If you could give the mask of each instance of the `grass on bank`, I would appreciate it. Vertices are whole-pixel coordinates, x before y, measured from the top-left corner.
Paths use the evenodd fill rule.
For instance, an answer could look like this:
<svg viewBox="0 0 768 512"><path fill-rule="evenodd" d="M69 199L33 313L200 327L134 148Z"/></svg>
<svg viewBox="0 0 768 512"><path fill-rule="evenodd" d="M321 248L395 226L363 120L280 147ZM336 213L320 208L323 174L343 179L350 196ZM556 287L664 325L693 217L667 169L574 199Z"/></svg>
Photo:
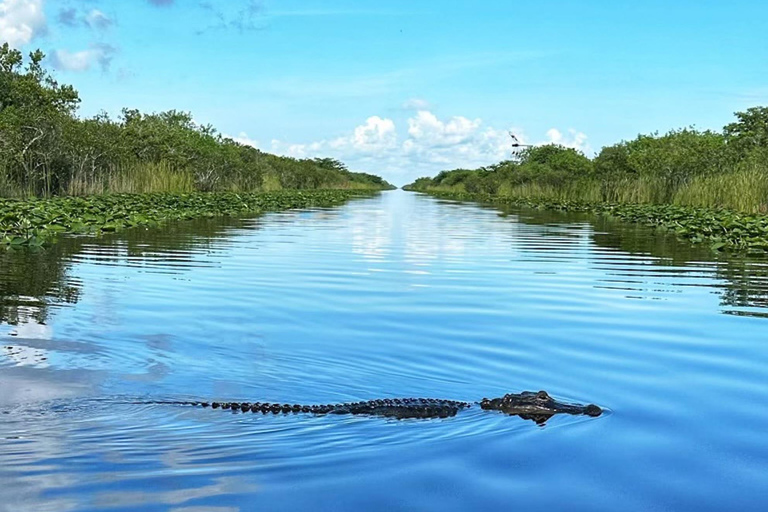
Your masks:
<svg viewBox="0 0 768 512"><path fill-rule="evenodd" d="M609 181L588 178L555 184L532 181L516 184L503 181L493 193L479 191L469 192L463 184L446 186L407 187L407 189L424 192L470 194L475 193L493 195L505 199L548 201L571 201L585 203L667 204L685 206L725 209L748 213L768 213L768 165L764 170L755 166L726 173L693 177L687 182L671 189L666 179L653 177L626 178Z"/></svg>

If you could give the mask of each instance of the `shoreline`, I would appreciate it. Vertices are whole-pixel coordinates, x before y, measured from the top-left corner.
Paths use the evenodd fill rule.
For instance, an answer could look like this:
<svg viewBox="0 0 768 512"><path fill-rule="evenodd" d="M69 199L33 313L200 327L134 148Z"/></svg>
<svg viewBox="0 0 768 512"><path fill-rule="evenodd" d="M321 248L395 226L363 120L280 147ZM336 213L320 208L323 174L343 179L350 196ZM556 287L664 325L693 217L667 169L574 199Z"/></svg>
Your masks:
<svg viewBox="0 0 768 512"><path fill-rule="evenodd" d="M538 209L588 213L613 217L626 222L635 223L671 232L681 239L696 244L709 243L712 250L718 252L726 251L743 252L752 255L768 255L768 215L748 214L738 212L733 210L658 204L612 203L585 203L573 201L562 201L525 199L485 194L421 190L408 187L407 191L425 194L437 198L467 202L510 205Z"/></svg>
<svg viewBox="0 0 768 512"><path fill-rule="evenodd" d="M59 235L68 234L98 235L136 227L153 227L165 222L205 217L226 216L272 212L298 208L338 206L353 198L375 195L380 190L354 189L325 189L246 193L224 192L113 194L79 197L65 196L49 198L22 200L0 198L0 247L38 247L55 242Z"/></svg>

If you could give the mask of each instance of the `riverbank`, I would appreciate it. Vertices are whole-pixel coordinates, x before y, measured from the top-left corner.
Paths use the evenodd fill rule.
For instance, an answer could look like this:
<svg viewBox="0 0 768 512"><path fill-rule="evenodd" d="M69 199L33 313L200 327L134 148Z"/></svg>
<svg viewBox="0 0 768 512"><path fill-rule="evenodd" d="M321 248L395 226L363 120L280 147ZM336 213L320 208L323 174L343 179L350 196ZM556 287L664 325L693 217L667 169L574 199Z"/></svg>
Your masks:
<svg viewBox="0 0 768 512"><path fill-rule="evenodd" d="M377 192L365 190L313 190L309 191L288 191L253 193L188 193L118 194L83 197L61 197L27 200L0 199L0 246L38 246L55 241L59 234L97 234L135 227L152 227L164 222L205 217L242 215L299 208L336 206L356 197L371 195Z"/></svg>
<svg viewBox="0 0 768 512"><path fill-rule="evenodd" d="M31 53L25 63L24 54L6 44L0 46L0 196L17 198L67 196L89 196L101 194L223 192L269 192L278 190L361 189L381 190L395 188L379 176L349 170L344 163L332 158L295 158L270 154L220 133L210 125L196 122L192 113L175 110L147 113L125 108L115 120L103 112L89 119L77 116L80 99L78 92L70 85L61 84L44 68L45 56L40 50Z"/></svg>
<svg viewBox="0 0 768 512"><path fill-rule="evenodd" d="M428 189L416 190L409 190L445 199L517 206L542 209L592 213L614 217L624 221L636 223L672 232L680 238L693 243L709 244L713 251L736 251L762 255L768 254L768 215L746 214L724 209L706 208L670 205L607 203L588 203L584 202L525 199L478 193L448 192Z"/></svg>

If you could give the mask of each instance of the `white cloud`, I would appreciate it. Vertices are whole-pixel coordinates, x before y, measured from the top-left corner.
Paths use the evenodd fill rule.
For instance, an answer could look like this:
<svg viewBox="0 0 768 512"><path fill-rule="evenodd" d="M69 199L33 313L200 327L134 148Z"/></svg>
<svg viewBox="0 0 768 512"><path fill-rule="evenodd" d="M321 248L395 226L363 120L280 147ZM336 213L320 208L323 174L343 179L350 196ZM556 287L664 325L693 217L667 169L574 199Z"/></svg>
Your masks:
<svg viewBox="0 0 768 512"><path fill-rule="evenodd" d="M576 149L587 154L592 152L587 142L587 135L574 129L569 129L567 134L565 135L555 127L547 131L548 143L557 144L570 148Z"/></svg>
<svg viewBox="0 0 768 512"><path fill-rule="evenodd" d="M475 136L482 123L480 119L471 120L462 116L455 116L446 122L440 121L432 112L421 110L408 120L408 132L411 138L422 146L429 147L442 147L459 145L465 143Z"/></svg>
<svg viewBox="0 0 768 512"><path fill-rule="evenodd" d="M510 158L512 151L512 140L509 135L510 129L523 144L529 143L538 144L557 143L587 152L588 148L586 135L575 130L569 130L564 134L559 130L553 128L539 141L531 141L522 129L513 127L502 129L483 125L483 120L457 116L442 120L431 111L419 110L406 119L399 130L394 120L373 115L345 136L303 144L274 140L263 150L296 158L333 157L344 161L351 169L376 173L398 183L409 181L419 176L435 174L441 170L459 168L474 168L491 164ZM259 143L250 139L244 132L233 140L259 148Z"/></svg>
<svg viewBox="0 0 768 512"><path fill-rule="evenodd" d="M114 20L102 11L94 8L87 12L80 12L78 8L66 6L60 9L56 17L58 22L66 27L75 28L81 25L85 25L94 30L106 30L115 24Z"/></svg>
<svg viewBox="0 0 768 512"><path fill-rule="evenodd" d="M352 138L346 139L338 139L334 142L338 147L349 146L358 151L375 153L392 149L397 146L397 135L394 122L390 119L384 119L378 116L372 116L367 119L365 124L355 128Z"/></svg>
<svg viewBox="0 0 768 512"><path fill-rule="evenodd" d="M256 140L250 138L246 132L241 132L236 136L224 136L231 139L240 144L250 146L259 149L259 142Z"/></svg>
<svg viewBox="0 0 768 512"><path fill-rule="evenodd" d="M382 156L398 149L397 131L393 120L376 116L370 116L365 123L356 127L349 136L340 137L332 140L323 140L305 144L291 144L275 139L271 141L270 152L298 158L308 158L326 155L344 155L357 158L373 158Z"/></svg>
<svg viewBox="0 0 768 512"><path fill-rule="evenodd" d="M431 107L429 102L423 99L417 98L411 98L403 103L400 107L404 110L429 110Z"/></svg>
<svg viewBox="0 0 768 512"><path fill-rule="evenodd" d="M85 17L85 21L87 25L93 29L98 29L103 30L109 28L113 24L113 20L101 11L97 9L92 9Z"/></svg>
<svg viewBox="0 0 768 512"><path fill-rule="evenodd" d="M1 0L0 5L0 43L6 42L17 48L28 44L38 35L45 33L47 24L43 8L43 0Z"/></svg>
<svg viewBox="0 0 768 512"><path fill-rule="evenodd" d="M115 48L105 44L94 44L89 49L73 52L66 50L56 50L53 55L53 66L59 69L67 71L80 72L86 71L90 69L95 65L99 65L105 72L109 67L116 51Z"/></svg>
<svg viewBox="0 0 768 512"><path fill-rule="evenodd" d="M441 120L431 112L421 110L407 120L407 132L401 141L395 122L391 119L372 116L363 124L353 129L350 135L330 140L323 140L305 144L288 143L277 140L271 141L270 152L298 158L308 158L320 156L329 156L341 159L353 169L388 175L394 179L405 175L412 176L435 172L446 168L465 167L476 167L500 161L510 156L510 140L506 131L483 127L480 119L472 120L458 115L446 120Z"/></svg>

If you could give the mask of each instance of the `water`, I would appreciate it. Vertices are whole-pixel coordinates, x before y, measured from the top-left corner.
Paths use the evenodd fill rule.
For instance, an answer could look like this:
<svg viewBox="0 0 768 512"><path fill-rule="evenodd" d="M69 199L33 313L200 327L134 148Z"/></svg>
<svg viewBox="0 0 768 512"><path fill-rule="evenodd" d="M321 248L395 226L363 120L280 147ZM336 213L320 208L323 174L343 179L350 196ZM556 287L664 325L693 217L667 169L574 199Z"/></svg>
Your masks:
<svg viewBox="0 0 768 512"><path fill-rule="evenodd" d="M151 231L131 231L102 239L72 238L42 252L0 252L0 503L0 510L66 511L71 510L161 511L312 510L766 510L768 499L768 262L714 256L649 230L584 215L498 209L442 201L403 192L392 192L335 208L273 214L254 219L221 219L181 223ZM269 416L137 403L133 399L240 399L322 403L383 397L418 396L471 400L525 390L545 389L562 398L607 406L612 413L600 418L554 417L543 428L523 419L471 409L451 419L402 421L360 417Z"/></svg>

